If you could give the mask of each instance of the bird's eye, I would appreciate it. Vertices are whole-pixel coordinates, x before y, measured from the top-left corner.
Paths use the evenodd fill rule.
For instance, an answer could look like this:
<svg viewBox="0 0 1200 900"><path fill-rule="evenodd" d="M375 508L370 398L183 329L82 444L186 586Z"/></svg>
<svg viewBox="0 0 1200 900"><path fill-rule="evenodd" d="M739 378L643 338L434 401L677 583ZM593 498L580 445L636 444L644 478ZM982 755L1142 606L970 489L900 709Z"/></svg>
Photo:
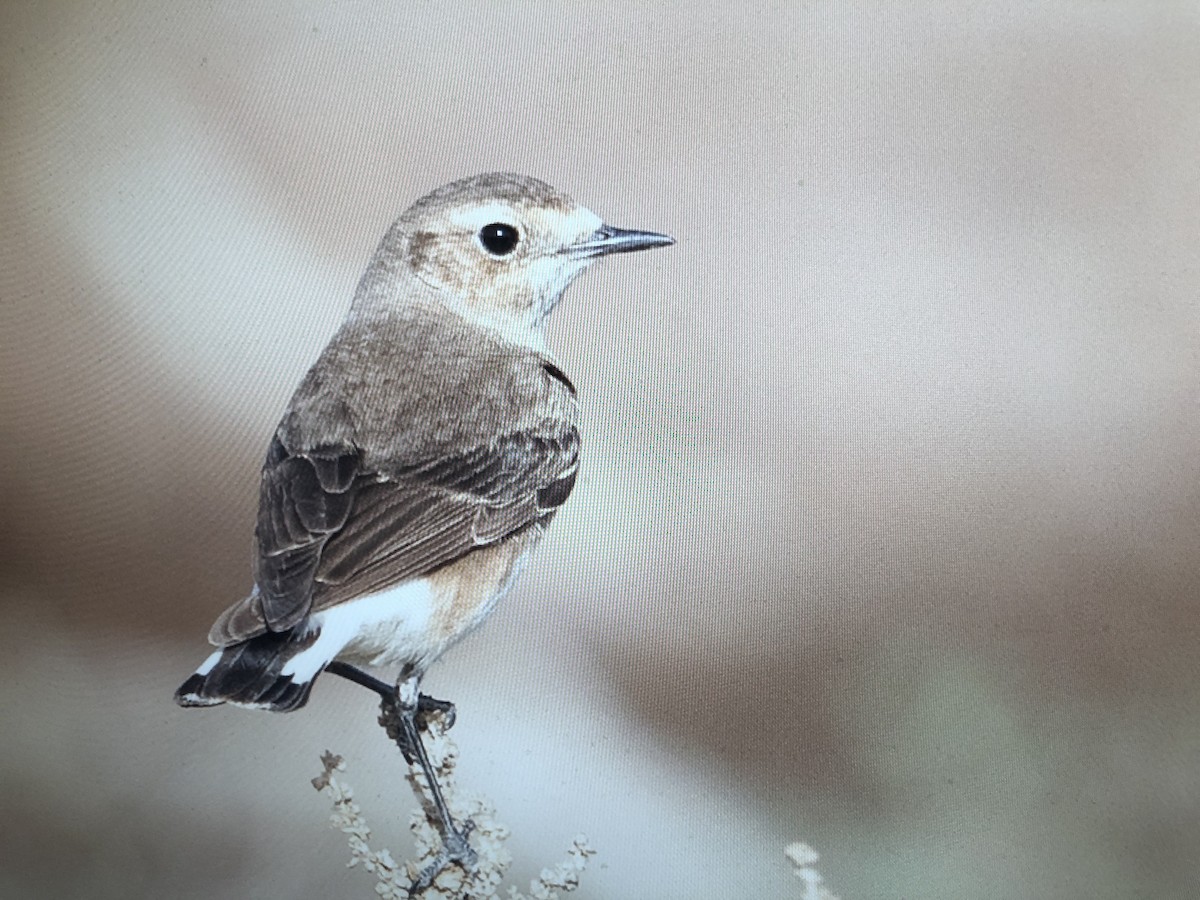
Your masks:
<svg viewBox="0 0 1200 900"><path fill-rule="evenodd" d="M516 247L520 239L520 233L516 227L505 223L490 223L481 229L478 236L480 242L486 251L495 256L505 256L511 253Z"/></svg>

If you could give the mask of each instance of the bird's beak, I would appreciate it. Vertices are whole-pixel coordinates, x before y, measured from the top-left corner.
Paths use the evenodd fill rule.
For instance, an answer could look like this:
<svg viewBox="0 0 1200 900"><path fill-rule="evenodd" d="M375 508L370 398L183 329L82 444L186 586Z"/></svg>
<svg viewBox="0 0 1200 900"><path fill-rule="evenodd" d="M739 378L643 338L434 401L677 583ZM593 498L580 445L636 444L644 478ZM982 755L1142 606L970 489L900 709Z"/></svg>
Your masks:
<svg viewBox="0 0 1200 900"><path fill-rule="evenodd" d="M608 225L603 225L583 240L571 245L565 249L566 254L579 258L590 258L608 254L629 252L671 245L676 242L672 237L658 233L646 231L623 229Z"/></svg>

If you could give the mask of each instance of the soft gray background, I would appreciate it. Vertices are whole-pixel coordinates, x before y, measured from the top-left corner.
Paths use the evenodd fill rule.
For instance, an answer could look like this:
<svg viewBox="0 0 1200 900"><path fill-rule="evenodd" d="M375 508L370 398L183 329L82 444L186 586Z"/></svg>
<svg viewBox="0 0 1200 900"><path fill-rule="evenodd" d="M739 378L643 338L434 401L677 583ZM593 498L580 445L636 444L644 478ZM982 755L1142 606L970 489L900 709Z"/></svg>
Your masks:
<svg viewBox="0 0 1200 900"><path fill-rule="evenodd" d="M781 848L799 838L821 850L824 877L843 898L1191 898L1200 879L1200 311L1200 16L1194 3L784 3L686 7L612 0L604 3L6 4L0 16L0 600L6 617L0 635L0 894L6 897L373 897L369 875L343 869L345 848L308 783L326 746L344 754L367 817L399 853L410 799L365 694L327 678L297 716L175 709L169 695L207 651L202 637L216 612L247 589L256 468L287 395L346 310L356 279L391 217L424 191L460 175L505 168L542 176L618 224L673 232L678 247L612 261L576 285L556 315L551 340L584 401L586 458L577 490L518 588L483 630L444 658L427 686L459 703L462 782L497 802L523 882L584 831L598 849L582 898L798 897Z"/></svg>

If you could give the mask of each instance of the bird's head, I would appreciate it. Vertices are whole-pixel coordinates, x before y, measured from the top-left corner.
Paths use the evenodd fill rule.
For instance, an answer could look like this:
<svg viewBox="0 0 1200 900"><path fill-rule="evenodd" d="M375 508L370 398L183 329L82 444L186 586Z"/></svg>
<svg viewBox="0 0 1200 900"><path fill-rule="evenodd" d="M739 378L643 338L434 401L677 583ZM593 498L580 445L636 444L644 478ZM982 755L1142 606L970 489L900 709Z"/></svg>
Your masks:
<svg viewBox="0 0 1200 900"><path fill-rule="evenodd" d="M473 320L493 325L523 343L540 335L541 326L571 281L601 256L673 244L673 238L657 233L615 228L546 183L530 177L503 173L476 176L448 184L421 198L394 223L374 260L400 282L410 275L434 290L421 295L449 305Z"/></svg>

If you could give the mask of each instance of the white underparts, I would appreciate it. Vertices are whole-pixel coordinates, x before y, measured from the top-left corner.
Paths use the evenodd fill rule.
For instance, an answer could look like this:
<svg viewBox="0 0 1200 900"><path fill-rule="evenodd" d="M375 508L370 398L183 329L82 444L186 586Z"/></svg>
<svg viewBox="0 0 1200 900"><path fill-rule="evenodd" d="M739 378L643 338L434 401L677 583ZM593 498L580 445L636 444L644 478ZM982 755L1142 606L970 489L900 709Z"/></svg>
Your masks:
<svg viewBox="0 0 1200 900"><path fill-rule="evenodd" d="M320 633L312 645L294 656L284 666L280 674L299 682L310 681L330 662L339 656L375 666L422 660L434 652L431 624L435 597L428 579L414 579L390 589L349 601L316 613L309 618L309 630Z"/></svg>

